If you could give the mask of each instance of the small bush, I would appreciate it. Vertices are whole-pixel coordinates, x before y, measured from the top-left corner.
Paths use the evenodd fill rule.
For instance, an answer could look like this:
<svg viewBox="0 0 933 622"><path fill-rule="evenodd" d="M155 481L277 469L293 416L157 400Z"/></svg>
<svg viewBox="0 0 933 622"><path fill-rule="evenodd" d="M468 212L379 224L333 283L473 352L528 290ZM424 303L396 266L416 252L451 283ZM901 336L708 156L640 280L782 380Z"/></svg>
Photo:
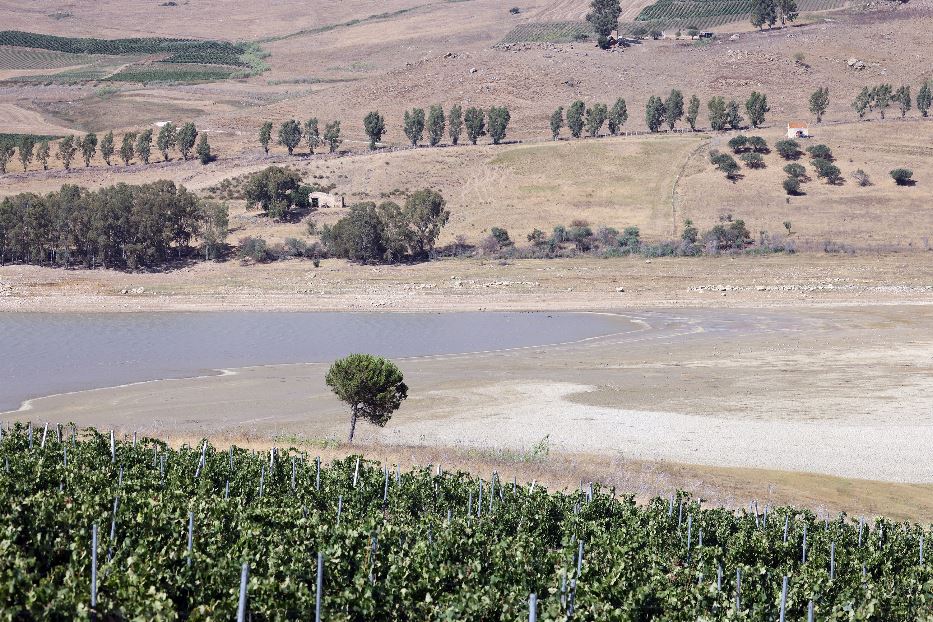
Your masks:
<svg viewBox="0 0 933 622"><path fill-rule="evenodd" d="M511 246L515 243L511 240L507 231L503 228L497 227L493 227L490 232L492 238L494 238L499 247L506 247Z"/></svg>
<svg viewBox="0 0 933 622"><path fill-rule="evenodd" d="M753 153L745 153L740 156L740 158L748 168L757 169L765 168L765 164L764 160L760 154L752 152Z"/></svg>
<svg viewBox="0 0 933 622"><path fill-rule="evenodd" d="M819 144L808 147L806 151L812 159L820 159L831 162L834 158L831 150L826 144Z"/></svg>
<svg viewBox="0 0 933 622"><path fill-rule="evenodd" d="M789 177L783 181L783 187L786 193L791 196L796 196L801 194L801 183L799 179L795 177Z"/></svg>
<svg viewBox="0 0 933 622"><path fill-rule="evenodd" d="M841 179L841 172L838 167L827 160L819 158L815 158L811 162L820 178L826 179L827 183L834 185L838 183Z"/></svg>
<svg viewBox="0 0 933 622"><path fill-rule="evenodd" d="M520 13L520 8L518 7L513 7L509 9L510 14L511 14L515 15Z"/></svg>
<svg viewBox="0 0 933 622"><path fill-rule="evenodd" d="M267 243L263 238L248 236L241 239L238 244L237 255L241 260L251 260L258 263L264 261L268 258Z"/></svg>
<svg viewBox="0 0 933 622"><path fill-rule="evenodd" d="M766 154L770 152L767 142L763 137L759 136L753 136L748 138L748 145L753 151L757 153Z"/></svg>
<svg viewBox="0 0 933 622"><path fill-rule="evenodd" d="M739 153L744 152L748 144L748 138L741 134L734 137L729 140L728 144L730 148L735 153Z"/></svg>
<svg viewBox="0 0 933 622"><path fill-rule="evenodd" d="M913 184L913 171L905 168L897 168L889 172L892 178L893 178L897 185L904 186Z"/></svg>
<svg viewBox="0 0 933 622"><path fill-rule="evenodd" d="M795 163L790 163L784 166L783 171L789 176L795 178L799 180L803 179L807 176L805 167L803 165Z"/></svg>
<svg viewBox="0 0 933 622"><path fill-rule="evenodd" d="M870 178L866 172L862 169L858 169L853 175L853 176L857 183L861 187L867 187L872 185Z"/></svg>
<svg viewBox="0 0 933 622"><path fill-rule="evenodd" d="M796 140L781 140L776 143L775 147L779 155L786 160L796 160L801 156L800 145Z"/></svg>

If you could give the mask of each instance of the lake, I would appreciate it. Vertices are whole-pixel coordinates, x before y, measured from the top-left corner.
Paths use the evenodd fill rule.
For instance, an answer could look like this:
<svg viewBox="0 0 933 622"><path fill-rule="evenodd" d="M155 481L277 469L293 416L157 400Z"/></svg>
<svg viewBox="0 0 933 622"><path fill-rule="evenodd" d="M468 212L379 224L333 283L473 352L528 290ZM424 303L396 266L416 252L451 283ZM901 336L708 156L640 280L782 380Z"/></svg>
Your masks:
<svg viewBox="0 0 933 622"><path fill-rule="evenodd" d="M627 319L610 315L577 313L489 313L405 314L253 312L167 313L112 313L76 314L14 313L0 315L0 412L18 408L23 400L59 393L152 380L203 375L227 368L272 364L327 362L353 352L364 352L396 358L424 355L450 354L554 344L614 333L631 326Z"/></svg>

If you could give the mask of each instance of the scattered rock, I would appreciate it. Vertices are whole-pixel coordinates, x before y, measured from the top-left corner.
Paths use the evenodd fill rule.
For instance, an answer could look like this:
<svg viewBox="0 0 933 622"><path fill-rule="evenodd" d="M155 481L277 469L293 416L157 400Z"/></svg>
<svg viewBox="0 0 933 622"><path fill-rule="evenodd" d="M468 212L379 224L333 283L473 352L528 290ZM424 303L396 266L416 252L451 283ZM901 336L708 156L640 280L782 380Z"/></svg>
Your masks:
<svg viewBox="0 0 933 622"><path fill-rule="evenodd" d="M625 291L623 287L617 287L616 290L617 292L622 293Z"/></svg>
<svg viewBox="0 0 933 622"><path fill-rule="evenodd" d="M473 74L477 73L477 71L478 71L476 67L472 67L470 70L470 73Z"/></svg>

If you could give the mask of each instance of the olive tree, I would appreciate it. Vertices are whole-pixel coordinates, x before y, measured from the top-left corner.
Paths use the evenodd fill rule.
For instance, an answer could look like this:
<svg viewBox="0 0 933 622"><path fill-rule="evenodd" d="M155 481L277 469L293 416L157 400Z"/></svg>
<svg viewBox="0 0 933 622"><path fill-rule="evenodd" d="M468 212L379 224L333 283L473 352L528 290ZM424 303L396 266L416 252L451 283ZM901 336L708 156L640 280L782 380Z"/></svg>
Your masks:
<svg viewBox="0 0 933 622"><path fill-rule="evenodd" d="M382 357L366 354L351 354L345 358L339 359L332 364L325 378L326 383L341 401L345 402L351 409L351 415L348 442L352 444L357 422L361 418L380 427L385 426L393 414L407 397L408 388L403 379L403 374L394 363Z"/></svg>

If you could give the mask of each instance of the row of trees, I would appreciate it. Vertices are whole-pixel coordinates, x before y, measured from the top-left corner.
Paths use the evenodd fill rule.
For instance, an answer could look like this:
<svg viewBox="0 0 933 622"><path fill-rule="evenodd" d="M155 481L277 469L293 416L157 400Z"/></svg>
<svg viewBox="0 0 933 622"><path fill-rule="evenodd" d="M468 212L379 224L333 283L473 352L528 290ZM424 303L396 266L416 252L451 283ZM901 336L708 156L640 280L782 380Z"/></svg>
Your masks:
<svg viewBox="0 0 933 622"><path fill-rule="evenodd" d="M618 135L629 116L626 101L620 97L610 109L607 105L598 103L588 107L580 100L573 102L566 110L566 122L564 108L560 107L551 114L550 127L552 138L557 140L565 123L573 138L579 138L585 129L590 137L598 136L603 126L608 121L609 134ZM674 89L666 98L651 96L646 105L645 120L650 132L658 132L665 124L671 131L683 119L696 131L701 105L699 98L694 94L686 104L682 91ZM724 98L718 96L711 99L707 105L711 129L716 131L740 128L744 122L739 105L734 99L727 103ZM758 127L765 122L765 114L770 110L766 95L753 91L745 104L745 110L753 127Z"/></svg>
<svg viewBox="0 0 933 622"><path fill-rule="evenodd" d="M165 180L142 185L121 184L92 191L72 185L65 185L58 191L42 196L31 193L14 195L0 202L0 262L11 261L44 265L84 265L135 269L140 266L156 266L191 253L193 240L201 238L205 258L216 257L226 240L228 221L226 205L202 201L183 187Z"/></svg>
<svg viewBox="0 0 933 622"><path fill-rule="evenodd" d="M855 98L852 105L861 120L871 111L877 111L881 119L885 118L887 109L893 104L897 106L903 119L912 108L911 88L907 85L901 86L896 89L890 84L885 83L872 87L864 87ZM918 109L923 117L927 117L933 101L933 91L931 91L930 82L925 82L917 92L916 103Z"/></svg>
<svg viewBox="0 0 933 622"><path fill-rule="evenodd" d="M107 165L111 166L115 155L127 166L136 158L143 164L150 164L154 146L165 161L170 161L170 151L176 147L183 159L188 160L194 152L204 165L214 160L206 134L199 135L196 126L189 122L179 128L170 122L160 128L158 136L150 129L124 134L118 147L113 131L109 132L99 139L95 133L88 133L82 137L71 135L57 141L55 158L61 162L64 169L68 170L79 155L87 168L98 153ZM40 140L30 135L21 135L17 140L0 142L0 173L5 173L9 162L17 155L24 172L33 161L40 163L44 170L48 170L52 154L51 141L47 139Z"/></svg>
<svg viewBox="0 0 933 622"><path fill-rule="evenodd" d="M319 128L320 126L318 118L310 118L302 124L298 121L293 119L285 121L278 127L277 143L287 148L289 156L301 144L303 138L311 155L322 145L327 145L331 153L335 152L342 142L340 121L333 121L326 124L322 135ZM259 141L267 155L273 136L273 124L270 120L260 126Z"/></svg>
<svg viewBox="0 0 933 622"><path fill-rule="evenodd" d="M326 225L321 229L321 238L328 255L366 263L395 262L405 259L427 259L431 254L440 232L448 221L450 213L441 194L433 190L426 189L413 192L401 206L389 200L378 205L373 202L358 203L351 206L348 214L332 226Z"/></svg>

